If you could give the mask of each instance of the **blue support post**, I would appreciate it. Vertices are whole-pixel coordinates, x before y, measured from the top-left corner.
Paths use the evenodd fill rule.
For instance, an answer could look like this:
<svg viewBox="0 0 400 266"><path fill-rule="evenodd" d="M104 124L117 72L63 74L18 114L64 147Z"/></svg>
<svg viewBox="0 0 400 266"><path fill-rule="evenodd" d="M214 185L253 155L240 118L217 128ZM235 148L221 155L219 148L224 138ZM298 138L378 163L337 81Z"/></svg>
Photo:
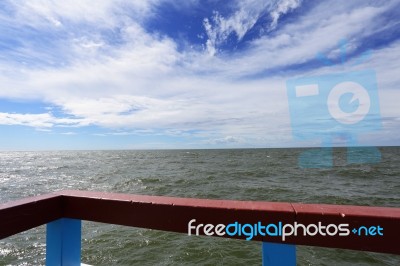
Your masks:
<svg viewBox="0 0 400 266"><path fill-rule="evenodd" d="M76 266L81 264L80 260L81 254L81 220L65 218L64 218L48 223L46 229L46 266Z"/></svg>
<svg viewBox="0 0 400 266"><path fill-rule="evenodd" d="M296 266L296 246L287 244L281 244L266 242L262 242L262 266Z"/></svg>

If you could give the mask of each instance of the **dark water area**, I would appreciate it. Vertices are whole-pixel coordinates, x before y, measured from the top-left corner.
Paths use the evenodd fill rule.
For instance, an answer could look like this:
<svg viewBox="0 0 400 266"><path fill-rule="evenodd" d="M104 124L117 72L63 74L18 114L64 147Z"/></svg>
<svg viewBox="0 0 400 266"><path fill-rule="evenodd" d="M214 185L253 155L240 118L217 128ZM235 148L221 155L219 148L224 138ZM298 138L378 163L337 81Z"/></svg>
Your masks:
<svg viewBox="0 0 400 266"><path fill-rule="evenodd" d="M293 202L400 207L400 147L382 147L380 163L369 163L347 164L347 150L343 148L334 148L334 166L326 168L301 168L297 160L304 149L249 149L225 150L102 151L0 152L0 203L64 189L73 189L151 195L199 198ZM261 244L256 242L204 237L88 222L83 222L82 262L93 265L261 265ZM374 253L312 247L297 246L297 260L299 265L400 265L400 256ZM0 241L0 265L43 265L45 256L45 227L42 226Z"/></svg>

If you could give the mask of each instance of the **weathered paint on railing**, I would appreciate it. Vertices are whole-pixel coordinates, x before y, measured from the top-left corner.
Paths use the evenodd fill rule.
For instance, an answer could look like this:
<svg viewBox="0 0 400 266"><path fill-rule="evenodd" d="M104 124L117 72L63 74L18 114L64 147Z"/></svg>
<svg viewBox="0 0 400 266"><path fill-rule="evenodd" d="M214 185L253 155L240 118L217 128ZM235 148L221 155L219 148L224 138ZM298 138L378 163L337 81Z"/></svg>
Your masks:
<svg viewBox="0 0 400 266"><path fill-rule="evenodd" d="M3 204L0 204L0 239L10 236L15 234L47 223L60 218L63 216L62 197L60 194L48 194L39 196L27 198Z"/></svg>
<svg viewBox="0 0 400 266"><path fill-rule="evenodd" d="M62 191L56 193L34 197L10 203L0 205L0 239L31 228L63 218L75 219L153 229L176 232L187 233L188 222L192 219L196 219L197 223L226 224L234 222L253 224L259 222L275 223L279 222L292 224L296 222L306 224L322 222L324 224L335 223L347 223L353 226L381 226L384 230L384 235L378 237L358 236L351 234L345 237L333 236L326 237L318 236L311 237L297 236L291 236L284 242L278 237L264 236L256 236L252 240L267 242L263 246L263 263L275 261L277 252L274 248L279 247L289 261L295 261L295 245L306 245L369 251L385 253L400 254L400 245L396 245L400 236L400 208L354 206L315 204L287 203L248 201L215 200L166 197L78 191ZM52 222L47 227L52 232ZM244 239L245 237L236 236L235 238ZM63 234L56 230L54 234ZM79 237L74 239L80 239L80 228Z"/></svg>

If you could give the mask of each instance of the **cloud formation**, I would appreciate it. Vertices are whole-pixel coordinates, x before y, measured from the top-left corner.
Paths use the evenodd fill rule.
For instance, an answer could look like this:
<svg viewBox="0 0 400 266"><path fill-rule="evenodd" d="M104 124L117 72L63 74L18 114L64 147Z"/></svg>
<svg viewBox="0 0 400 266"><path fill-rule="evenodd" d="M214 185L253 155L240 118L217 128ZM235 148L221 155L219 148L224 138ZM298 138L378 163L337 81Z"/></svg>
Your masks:
<svg viewBox="0 0 400 266"><path fill-rule="evenodd" d="M206 41L206 50L210 55L214 55L218 52L219 46L225 43L234 34L238 41L240 42L247 33L252 30L256 23L263 17L271 21L269 25L264 25L259 32L269 31L274 29L277 27L279 18L284 15L300 6L302 0L282 0L269 1L247 0L243 1L233 1L232 8L235 10L229 16L225 17L215 10L211 18L205 18L203 24L208 38Z"/></svg>
<svg viewBox="0 0 400 266"><path fill-rule="evenodd" d="M385 21L384 15L396 5L396 1L388 1L383 4L366 4L362 1L337 3L333 1L322 2L301 10L302 14L296 14L296 20L285 20L286 17L300 9L304 1L288 0L267 2L258 0L234 1L222 10L215 9L211 16L199 18L198 23L206 37L203 49L181 47L177 40L162 32L147 29L148 22L164 13L167 0L139 1L100 1L94 9L92 1L3 1L4 10L0 12L0 30L5 33L0 41L0 98L9 100L18 99L35 101L45 106L55 106L59 112L48 111L38 114L7 112L0 113L0 125L22 125L39 128L99 126L103 129L102 134L123 134L130 133L190 136L217 144L270 145L291 140L285 82L289 77L326 73L336 69L316 62L315 53L322 52L334 59L338 57L337 44L341 38L349 39L349 53L355 56L366 40L372 40L385 24L385 32L390 35L397 24L392 21ZM383 116L399 116L392 97L398 96L395 87L400 81L395 72L398 60L386 61L400 55L400 42L393 37L390 44L373 47L373 58L361 67L372 67L377 70L380 84ZM192 1L182 8L182 12L199 8L200 1ZM353 59L349 55L347 70L357 69L350 65ZM391 128L399 122L392 121Z"/></svg>

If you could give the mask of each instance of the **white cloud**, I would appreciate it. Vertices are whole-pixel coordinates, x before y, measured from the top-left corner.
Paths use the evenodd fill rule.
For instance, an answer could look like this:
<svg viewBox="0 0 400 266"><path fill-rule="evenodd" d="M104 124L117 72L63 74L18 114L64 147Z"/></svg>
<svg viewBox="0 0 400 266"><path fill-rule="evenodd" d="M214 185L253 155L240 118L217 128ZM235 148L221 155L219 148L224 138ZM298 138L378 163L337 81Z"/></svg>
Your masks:
<svg viewBox="0 0 400 266"><path fill-rule="evenodd" d="M299 7L300 6L302 1L300 0L282 0L277 3L275 8L270 12L271 18L272 16L271 28L274 29L278 25L278 21L281 16L284 15L290 11L295 9Z"/></svg>
<svg viewBox="0 0 400 266"><path fill-rule="evenodd" d="M233 32L240 41L244 36L255 24L260 17L266 10L269 5L264 1L247 0L245 1L237 1L234 3L236 11L233 14L226 18L216 11L211 19L205 18L203 24L208 38L206 42L206 49L210 55L215 55L219 46L225 42Z"/></svg>
<svg viewBox="0 0 400 266"><path fill-rule="evenodd" d="M37 27L49 27L53 26L58 27L63 25L63 21L75 23L87 23L96 24L99 28L114 27L126 19L127 10L136 19L145 19L151 12L154 6L161 1L143 0L130 1L116 0L107 0L97 1L94 5L93 1L85 0L55 1L57 0L46 1L38 0L26 0L22 1L8 1L16 12L15 17L19 23Z"/></svg>
<svg viewBox="0 0 400 266"><path fill-rule="evenodd" d="M215 71L224 73L231 78L241 76L251 75L262 72L268 73L268 71L298 64L306 63L310 60L314 60L317 52L322 52L329 51L336 48L340 39L347 38L349 41L349 45L357 45L357 40L365 36L365 28L375 28L377 18L391 6L385 6L383 7L359 7L345 13L342 11L337 10L328 16L324 13L318 10L324 7L319 7L306 15L298 22L285 25L278 29L274 34L264 36L256 40L252 41L249 49L233 57L230 55L221 59L215 59L211 67Z"/></svg>
<svg viewBox="0 0 400 266"><path fill-rule="evenodd" d="M226 136L226 137L218 139L213 140L212 142L216 144L220 144L233 143L239 143L244 141L240 138L232 136Z"/></svg>
<svg viewBox="0 0 400 266"><path fill-rule="evenodd" d="M35 114L26 114L6 113L2 112L0 115L0 125L19 125L28 126L40 129L44 129L53 127L53 126L58 124L63 125L71 125L78 124L79 120L64 118L59 119L55 117L49 113Z"/></svg>
<svg viewBox="0 0 400 266"><path fill-rule="evenodd" d="M77 133L75 132L64 132L60 134L64 135L77 135Z"/></svg>
<svg viewBox="0 0 400 266"><path fill-rule="evenodd" d="M272 1L244 0L240 1L234 1L232 5L236 11L231 14L227 17L222 16L218 11L214 11L214 15L210 18L205 18L203 24L208 38L206 42L206 50L211 55L215 55L218 51L218 47L226 42L233 33L240 42L247 33L247 32L253 28L256 23L262 16L266 17L269 16L272 21L269 27L264 26L261 32L271 30L277 27L279 18L289 12L297 8L301 5L301 0L276 0Z"/></svg>
<svg viewBox="0 0 400 266"><path fill-rule="evenodd" d="M95 125L110 129L111 134L165 134L173 136L182 136L192 131L191 135L218 143L237 143L244 144L289 142L291 137L285 82L290 74L284 71L262 78L251 79L247 77L261 72L278 70L313 59L317 51L332 51L341 37L349 37L350 45L355 49L358 45L356 36L366 36L368 27L376 31L375 21L391 5L348 8L344 3L325 10L333 2L321 3L303 16L300 21L281 25L272 33L250 42L247 49L226 56L216 53L219 46L233 33L241 40L261 15L271 15L273 26L279 22L280 16L300 6L300 1L277 1L270 4L264 1L235 1L235 10L230 16L224 17L218 13L204 22L208 36L207 54L202 51L179 50L174 40L163 35L146 32L141 22L151 16L157 1L134 1L129 4L118 1L101 1L94 9L91 1L64 2L54 1L49 2L37 1L15 2L16 13L15 21L26 16L25 23L37 28L46 27L65 27L81 24L91 24L90 31L85 35L72 36L48 53L61 54L71 54L73 59L63 66L51 67L13 66L7 61L0 61L0 97L11 99L31 99L45 102L58 107L67 118L54 117L51 112L43 114L18 114L0 113L0 124L31 126L37 128L50 128L56 126L78 126ZM399 82L396 72L398 60L388 60L394 55L398 58L400 43L378 51L372 61L386 90L394 87ZM383 93L384 105L382 112L394 116L399 114L394 101L397 91L391 90L390 95ZM123 43L113 44L99 32L102 27L117 28ZM329 71L326 66L317 70L302 71L301 75L311 75ZM34 48L25 52L41 56ZM127 14L125 9L135 11ZM144 10L144 15L138 13Z"/></svg>
<svg viewBox="0 0 400 266"><path fill-rule="evenodd" d="M53 123L53 119L51 115L49 114L16 114L4 113L0 113L0 124L5 125L22 125L36 127L52 127Z"/></svg>

